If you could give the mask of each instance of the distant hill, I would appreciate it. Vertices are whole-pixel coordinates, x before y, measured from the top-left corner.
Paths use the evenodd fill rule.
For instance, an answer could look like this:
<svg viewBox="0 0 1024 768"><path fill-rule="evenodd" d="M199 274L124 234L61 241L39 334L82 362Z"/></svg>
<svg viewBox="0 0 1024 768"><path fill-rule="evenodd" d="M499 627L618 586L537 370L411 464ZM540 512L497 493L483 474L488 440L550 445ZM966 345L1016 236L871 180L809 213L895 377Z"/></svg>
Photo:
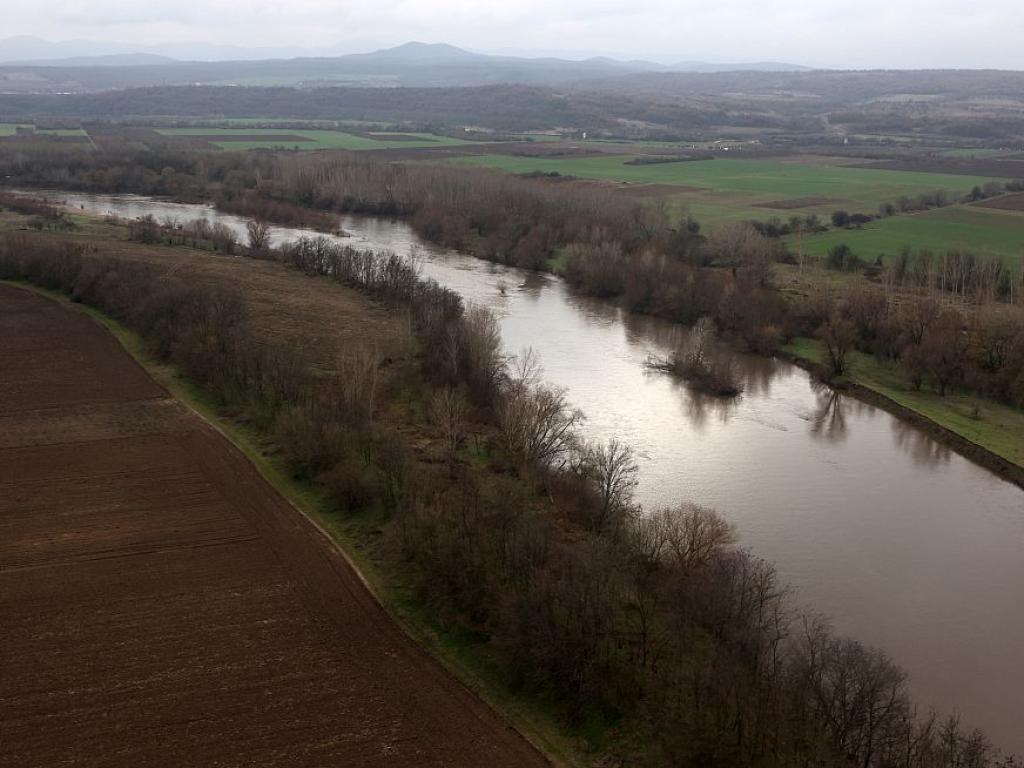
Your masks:
<svg viewBox="0 0 1024 768"><path fill-rule="evenodd" d="M145 66L177 63L176 59L170 57L148 53L121 53L117 54L86 56L78 56L47 60L36 60L4 62L2 66L11 67L79 67L116 66Z"/></svg>
<svg viewBox="0 0 1024 768"><path fill-rule="evenodd" d="M694 73L714 73L744 71L769 72L791 72L812 71L814 68L793 64L780 62L714 63L695 61L684 61L661 69L679 72Z"/></svg>
<svg viewBox="0 0 1024 768"><path fill-rule="evenodd" d="M118 45L95 41L81 40L71 40L58 43L31 36L23 35L0 39L0 63L9 64L24 64L37 61L133 53L132 49Z"/></svg>
<svg viewBox="0 0 1024 768"><path fill-rule="evenodd" d="M339 56L381 47L378 40L353 40L328 46L288 45L269 47L215 44L185 40L159 44L127 44L81 39L55 42L32 36L22 35L0 39L0 64L35 64L71 59L113 56L125 54L149 54L181 61L230 61L292 58L299 56Z"/></svg>
<svg viewBox="0 0 1024 768"><path fill-rule="evenodd" d="M0 93L84 93L146 86L201 85L249 85L313 87L333 86L418 87L457 87L504 84L557 85L626 75L678 70L721 71L723 67L764 70L801 69L793 65L763 63L722 65L692 62L673 67L642 61L621 61L604 57L576 60L551 57L531 58L474 53L447 44L412 42L392 48L344 56L218 61L178 61L144 52L78 55L70 58L33 61L24 55L16 57L20 63L0 64ZM22 37L0 42L0 59L11 58L9 51L32 48ZM57 44L46 44L47 51Z"/></svg>
<svg viewBox="0 0 1024 768"><path fill-rule="evenodd" d="M181 117L372 121L433 129L478 126L501 132L540 129L570 129L604 135L670 139L757 135L773 143L820 141L835 145L848 135L913 136L929 140L959 138L1001 147L1024 147L1024 72L951 70L855 71L683 73L638 73L586 79L556 85L500 84L466 87L279 87L175 86L132 88L77 94L0 94L0 123L56 119L76 121L159 120ZM393 57L447 57L451 52L415 47L387 54ZM438 72L437 63L420 67ZM165 67L136 67L136 71Z"/></svg>

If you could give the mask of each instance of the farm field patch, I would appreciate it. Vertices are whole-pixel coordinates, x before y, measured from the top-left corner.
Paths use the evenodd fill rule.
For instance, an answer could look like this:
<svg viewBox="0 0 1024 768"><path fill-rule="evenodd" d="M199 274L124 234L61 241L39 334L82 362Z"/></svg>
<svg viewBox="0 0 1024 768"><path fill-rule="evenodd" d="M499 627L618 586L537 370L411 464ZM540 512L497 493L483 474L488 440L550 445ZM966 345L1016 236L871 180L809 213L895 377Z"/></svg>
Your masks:
<svg viewBox="0 0 1024 768"><path fill-rule="evenodd" d="M722 158L666 164L628 165L630 155L546 158L482 155L454 158L453 163L497 168L511 173L554 172L586 179L600 179L631 184L653 184L677 186L681 188L678 196L672 196L674 204L687 207L694 216L711 224L722 221L748 219L765 219L772 215L771 206L781 218L797 213L815 213L827 215L837 208L873 213L880 203L943 189L951 194L963 195L974 186L997 180L993 177L897 171L850 167L835 160L830 165L817 158L805 161L801 158L753 159Z"/></svg>
<svg viewBox="0 0 1024 768"><path fill-rule="evenodd" d="M158 134L169 137L191 137L206 141L222 149L272 149L278 147L305 149L328 149L363 150L441 146L455 146L470 143L459 139L425 134L402 134L394 137L386 133L362 135L338 131L324 130L297 130L254 128L200 128L165 128L157 129Z"/></svg>
<svg viewBox="0 0 1024 768"><path fill-rule="evenodd" d="M976 203L974 206L986 209L1008 211L1024 213L1024 192L993 198Z"/></svg>
<svg viewBox="0 0 1024 768"><path fill-rule="evenodd" d="M968 148L962 148L948 149L941 152L941 155L949 157L956 157L975 158L990 157L1007 154L1006 150L990 148Z"/></svg>
<svg viewBox="0 0 1024 768"><path fill-rule="evenodd" d="M898 216L872 221L861 229L832 230L805 239L802 246L807 254L823 256L831 248L841 243L848 245L861 259L870 260L879 255L893 257L906 245L915 250L926 249L939 252L950 249L961 249L985 256L1002 258L1012 264L1020 264L1024 256L1024 216L972 206L958 205L913 215Z"/></svg>
<svg viewBox="0 0 1024 768"><path fill-rule="evenodd" d="M85 314L21 289L0 284L0 326L11 340L0 354L0 574L5 640L0 649L6 684L0 690L0 722L4 722L4 756L14 765L93 764L98 755L116 755L123 764L155 766L233 764L292 766L299 755L306 764L370 765L421 766L539 766L549 763L409 639L377 604L346 560L311 523L285 501L227 440L157 385L102 326Z"/></svg>

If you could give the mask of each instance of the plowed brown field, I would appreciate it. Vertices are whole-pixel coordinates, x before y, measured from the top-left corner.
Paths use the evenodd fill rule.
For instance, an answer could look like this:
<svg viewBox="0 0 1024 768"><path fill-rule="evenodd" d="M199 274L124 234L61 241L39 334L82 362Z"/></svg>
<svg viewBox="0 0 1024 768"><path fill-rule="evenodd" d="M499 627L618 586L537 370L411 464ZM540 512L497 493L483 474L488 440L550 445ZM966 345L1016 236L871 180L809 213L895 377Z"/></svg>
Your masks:
<svg viewBox="0 0 1024 768"><path fill-rule="evenodd" d="M982 201L975 204L980 207L990 208L999 210L1018 211L1024 211L1024 193L1017 193L997 197Z"/></svg>
<svg viewBox="0 0 1024 768"><path fill-rule="evenodd" d="M85 315L24 290L0 285L0 765L29 766L540 766L548 764L527 742L410 640L385 614L332 543L274 491L227 440L174 400L138 366L107 331Z"/></svg>

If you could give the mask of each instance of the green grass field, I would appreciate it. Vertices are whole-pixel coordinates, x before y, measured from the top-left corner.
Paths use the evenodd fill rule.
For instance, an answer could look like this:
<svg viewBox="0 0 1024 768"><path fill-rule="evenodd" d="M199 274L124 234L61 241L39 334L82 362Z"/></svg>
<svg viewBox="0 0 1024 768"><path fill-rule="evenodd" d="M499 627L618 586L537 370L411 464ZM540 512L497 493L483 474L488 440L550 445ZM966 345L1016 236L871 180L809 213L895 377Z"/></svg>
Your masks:
<svg viewBox="0 0 1024 768"><path fill-rule="evenodd" d="M873 221L860 230L832 230L803 240L803 249L808 254L823 256L835 245L845 243L862 259L871 260L879 255L894 256L905 246L939 252L954 248L972 251L980 255L1002 258L1009 263L1020 263L1024 257L1024 213L998 211L974 206L958 205L912 215L904 215ZM790 245L794 246L793 239L789 238Z"/></svg>
<svg viewBox="0 0 1024 768"><path fill-rule="evenodd" d="M740 159L722 158L711 160L647 165L626 165L631 156L543 158L484 155L451 159L452 163L493 167L513 173L556 172L581 178L644 184L672 185L680 188L677 195L666 192L674 204L688 209L698 219L709 224L730 220L784 218L796 213L816 213L826 216L838 207L872 214L882 202L942 189L958 195L994 179L983 177L897 171L848 167L827 158ZM781 200L783 207L764 207Z"/></svg>
<svg viewBox="0 0 1024 768"><path fill-rule="evenodd" d="M60 136L87 136L86 131L80 128L68 129L41 129L37 128L36 133L45 135Z"/></svg>
<svg viewBox="0 0 1024 768"><path fill-rule="evenodd" d="M270 149L283 146L301 149L333 149L360 150L446 146L459 146L470 142L448 137L425 134L403 134L401 138L389 138L384 134L379 138L331 130L303 130L255 128L169 128L156 130L163 136L202 136L215 137L219 134L252 137L251 141L211 141L222 149L242 150L255 149ZM282 134L306 137L309 141L286 143L262 140L260 136L273 136ZM416 139L404 138L411 135Z"/></svg>

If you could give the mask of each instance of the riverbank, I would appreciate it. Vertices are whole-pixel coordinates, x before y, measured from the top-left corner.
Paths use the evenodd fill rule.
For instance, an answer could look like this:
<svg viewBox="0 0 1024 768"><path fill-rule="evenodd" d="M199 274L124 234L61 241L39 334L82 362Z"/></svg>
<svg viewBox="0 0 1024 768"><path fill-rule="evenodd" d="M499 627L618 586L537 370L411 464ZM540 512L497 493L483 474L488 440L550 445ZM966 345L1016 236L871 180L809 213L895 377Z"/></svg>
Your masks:
<svg viewBox="0 0 1024 768"><path fill-rule="evenodd" d="M1024 488L1024 412L993 400L952 393L944 397L927 391L915 390L908 385L906 376L896 366L886 366L867 355L854 352L850 376L833 383L864 400L885 408L896 417L913 424L974 462L991 470ZM820 361L818 342L810 339L799 339L779 350L780 356L818 374ZM563 254L545 264L544 272L559 276L564 261ZM483 250L466 243L467 253L489 262ZM78 217L82 214L73 207L69 207Z"/></svg>
<svg viewBox="0 0 1024 768"><path fill-rule="evenodd" d="M951 393L944 397L926 390L914 390L902 370L895 366L886 366L870 356L856 352L851 355L851 370L847 377L831 383L864 401L883 408L895 416L918 428L969 459L1024 488L1024 412L999 402L970 395ZM778 351L779 357L799 365L822 378L820 344L812 339L798 339ZM562 257L549 261L543 271L558 277L562 266ZM68 209L81 224L87 217L72 206ZM468 252L481 259L489 261L471 245L467 244ZM96 218L93 230L103 224Z"/></svg>
<svg viewBox="0 0 1024 768"><path fill-rule="evenodd" d="M235 446L267 483L333 542L369 592L406 635L442 664L457 680L503 718L556 768L581 768L592 763L585 757L592 749L612 743L602 729L591 729L587 734L573 733L560 723L557 708L535 695L516 689L481 638L440 622L429 604L418 597L412 574L396 566L393 560L382 555L382 529L388 519L376 505L356 510L343 509L324 487L296 476L273 436L235 407L226 406L177 366L154 357L148 341L116 319L95 308L71 301L66 295L25 282L0 280L0 285L8 284L43 296L74 312L82 312L105 327L152 379ZM314 287L318 295L297 311L322 323L325 314L317 306L329 302L333 317L347 319L345 294L353 293L326 280L310 280L277 264L263 263L263 272L279 272L288 281L306 284L306 297ZM225 285L236 261L196 252L192 272L202 284ZM273 313L261 327L285 326L291 333L310 338L295 326L301 321L292 309ZM377 316L373 333L387 346L386 338L394 329ZM412 422L403 426L405 432L416 435L422 451L426 438L420 425ZM254 280L247 280L244 287L259 302ZM348 330L367 338L371 333L367 326ZM176 248L163 250L187 257L191 249ZM152 256L143 255L139 262L154 263ZM351 336L343 334L343 344L351 343ZM260 262L244 264L251 271ZM281 291L282 298L296 292ZM486 465L477 468L487 473Z"/></svg>
<svg viewBox="0 0 1024 768"><path fill-rule="evenodd" d="M279 472L269 472L217 422L198 414L210 404L178 370L149 358L144 342L107 316L48 292L0 283L0 322L12 337L4 347L2 430L0 442L0 517L6 534L2 565L8 633L0 657L6 671L0 700L5 756L21 766L91 761L99 753L116 753L132 764L163 763L170 751L184 764L293 765L296 754L318 764L454 765L546 766L551 764L387 618L365 583L318 522L269 486L291 488Z"/></svg>
<svg viewBox="0 0 1024 768"><path fill-rule="evenodd" d="M851 353L847 375L830 379L822 344L814 339L798 338L780 348L776 354L781 358L798 365L832 386L874 406L879 407L923 431L936 440L952 448L970 460L1024 489L1024 412L994 401L954 392L941 396L936 393L912 388L906 375L896 366L886 366L870 355L856 352Z"/></svg>
<svg viewBox="0 0 1024 768"><path fill-rule="evenodd" d="M870 606L858 598L861 591L870 597L871 616L893 616L903 628L906 615L923 615L932 601L919 605L921 593L907 594L888 571L927 573L928 563L908 561L904 532L930 530L929 541L964 540L960 524L933 529L937 511L946 511L949 522L970 518L971 531L988 532L976 514L966 515L974 498L1012 513L1019 501L1019 490L988 485L995 479L954 455L923 465L916 453L924 443L890 441L916 441L915 430L890 431L894 418L846 403L849 434L840 440L815 432L813 410L828 400L825 389L811 386L805 372L764 358L749 358L751 391L738 403L739 413L721 415L730 428L705 432L699 412L679 414L679 405L696 407L700 403L666 378L646 375L641 363L651 343L669 342L675 331L666 324L633 318L624 337L621 315L605 303L574 298L563 283L544 280L527 281L506 294L497 290L512 274L458 254L437 253L423 246L423 273L461 290L466 301L485 302L501 314L513 350L533 340L542 345L542 359L550 362L543 377L572 391L575 402L597 418L587 423L589 439L622 434L620 425L602 428L615 413L628 414L653 456L644 462L648 489L670 488L666 504L685 497L729 511L742 531L761 528L757 538L746 540L778 563L800 563L804 551L826 551L832 564L853 560L814 579L828 587L821 596L812 582L800 584L814 606L828 605L832 594L842 598L828 611L847 620L843 632L866 633L869 642L886 644L900 658L915 659L890 631L878 632L879 620L848 622ZM260 325L274 331L288 328L328 359L331 336L316 333L337 312L329 310L307 328L295 328L296 316L262 317L285 302L306 313L330 292L348 292L326 280L313 280L293 272L269 294L258 285L270 270L284 275L271 263L119 241L108 245L122 258L149 264L206 285L216 272L230 271L259 308ZM356 222L354 232L385 249L407 242L400 224L387 227L393 238L383 237L372 222ZM861 531L874 530L890 543L880 550L868 548L847 522L857 520ZM576 387L576 381L592 381L599 371L616 383L606 397L592 398L605 391ZM644 388L643 413L631 408L613 393ZM733 493L735 476L748 477L745 487L761 489L752 508L744 504L744 492ZM903 485L916 496L917 504L896 507ZM559 338L588 354L559 354ZM779 529L787 548L780 550L764 523ZM993 532L992 542L1016 541L1015 532ZM726 496L704 482L722 474ZM924 643L920 659L941 659ZM889 585L882 600L873 573ZM1002 563L1002 546L984 562ZM895 563L883 556L894 548L903 553ZM471 633L462 639L488 652ZM801 537L793 534L819 531L823 536ZM865 494L845 489L849 480ZM952 706L930 695L924 701ZM839 503L842 498L857 499L855 506ZM44 232L25 239L51 239ZM696 419L691 430L680 418ZM865 556L876 566L865 572ZM884 489L880 499L871 489Z"/></svg>

